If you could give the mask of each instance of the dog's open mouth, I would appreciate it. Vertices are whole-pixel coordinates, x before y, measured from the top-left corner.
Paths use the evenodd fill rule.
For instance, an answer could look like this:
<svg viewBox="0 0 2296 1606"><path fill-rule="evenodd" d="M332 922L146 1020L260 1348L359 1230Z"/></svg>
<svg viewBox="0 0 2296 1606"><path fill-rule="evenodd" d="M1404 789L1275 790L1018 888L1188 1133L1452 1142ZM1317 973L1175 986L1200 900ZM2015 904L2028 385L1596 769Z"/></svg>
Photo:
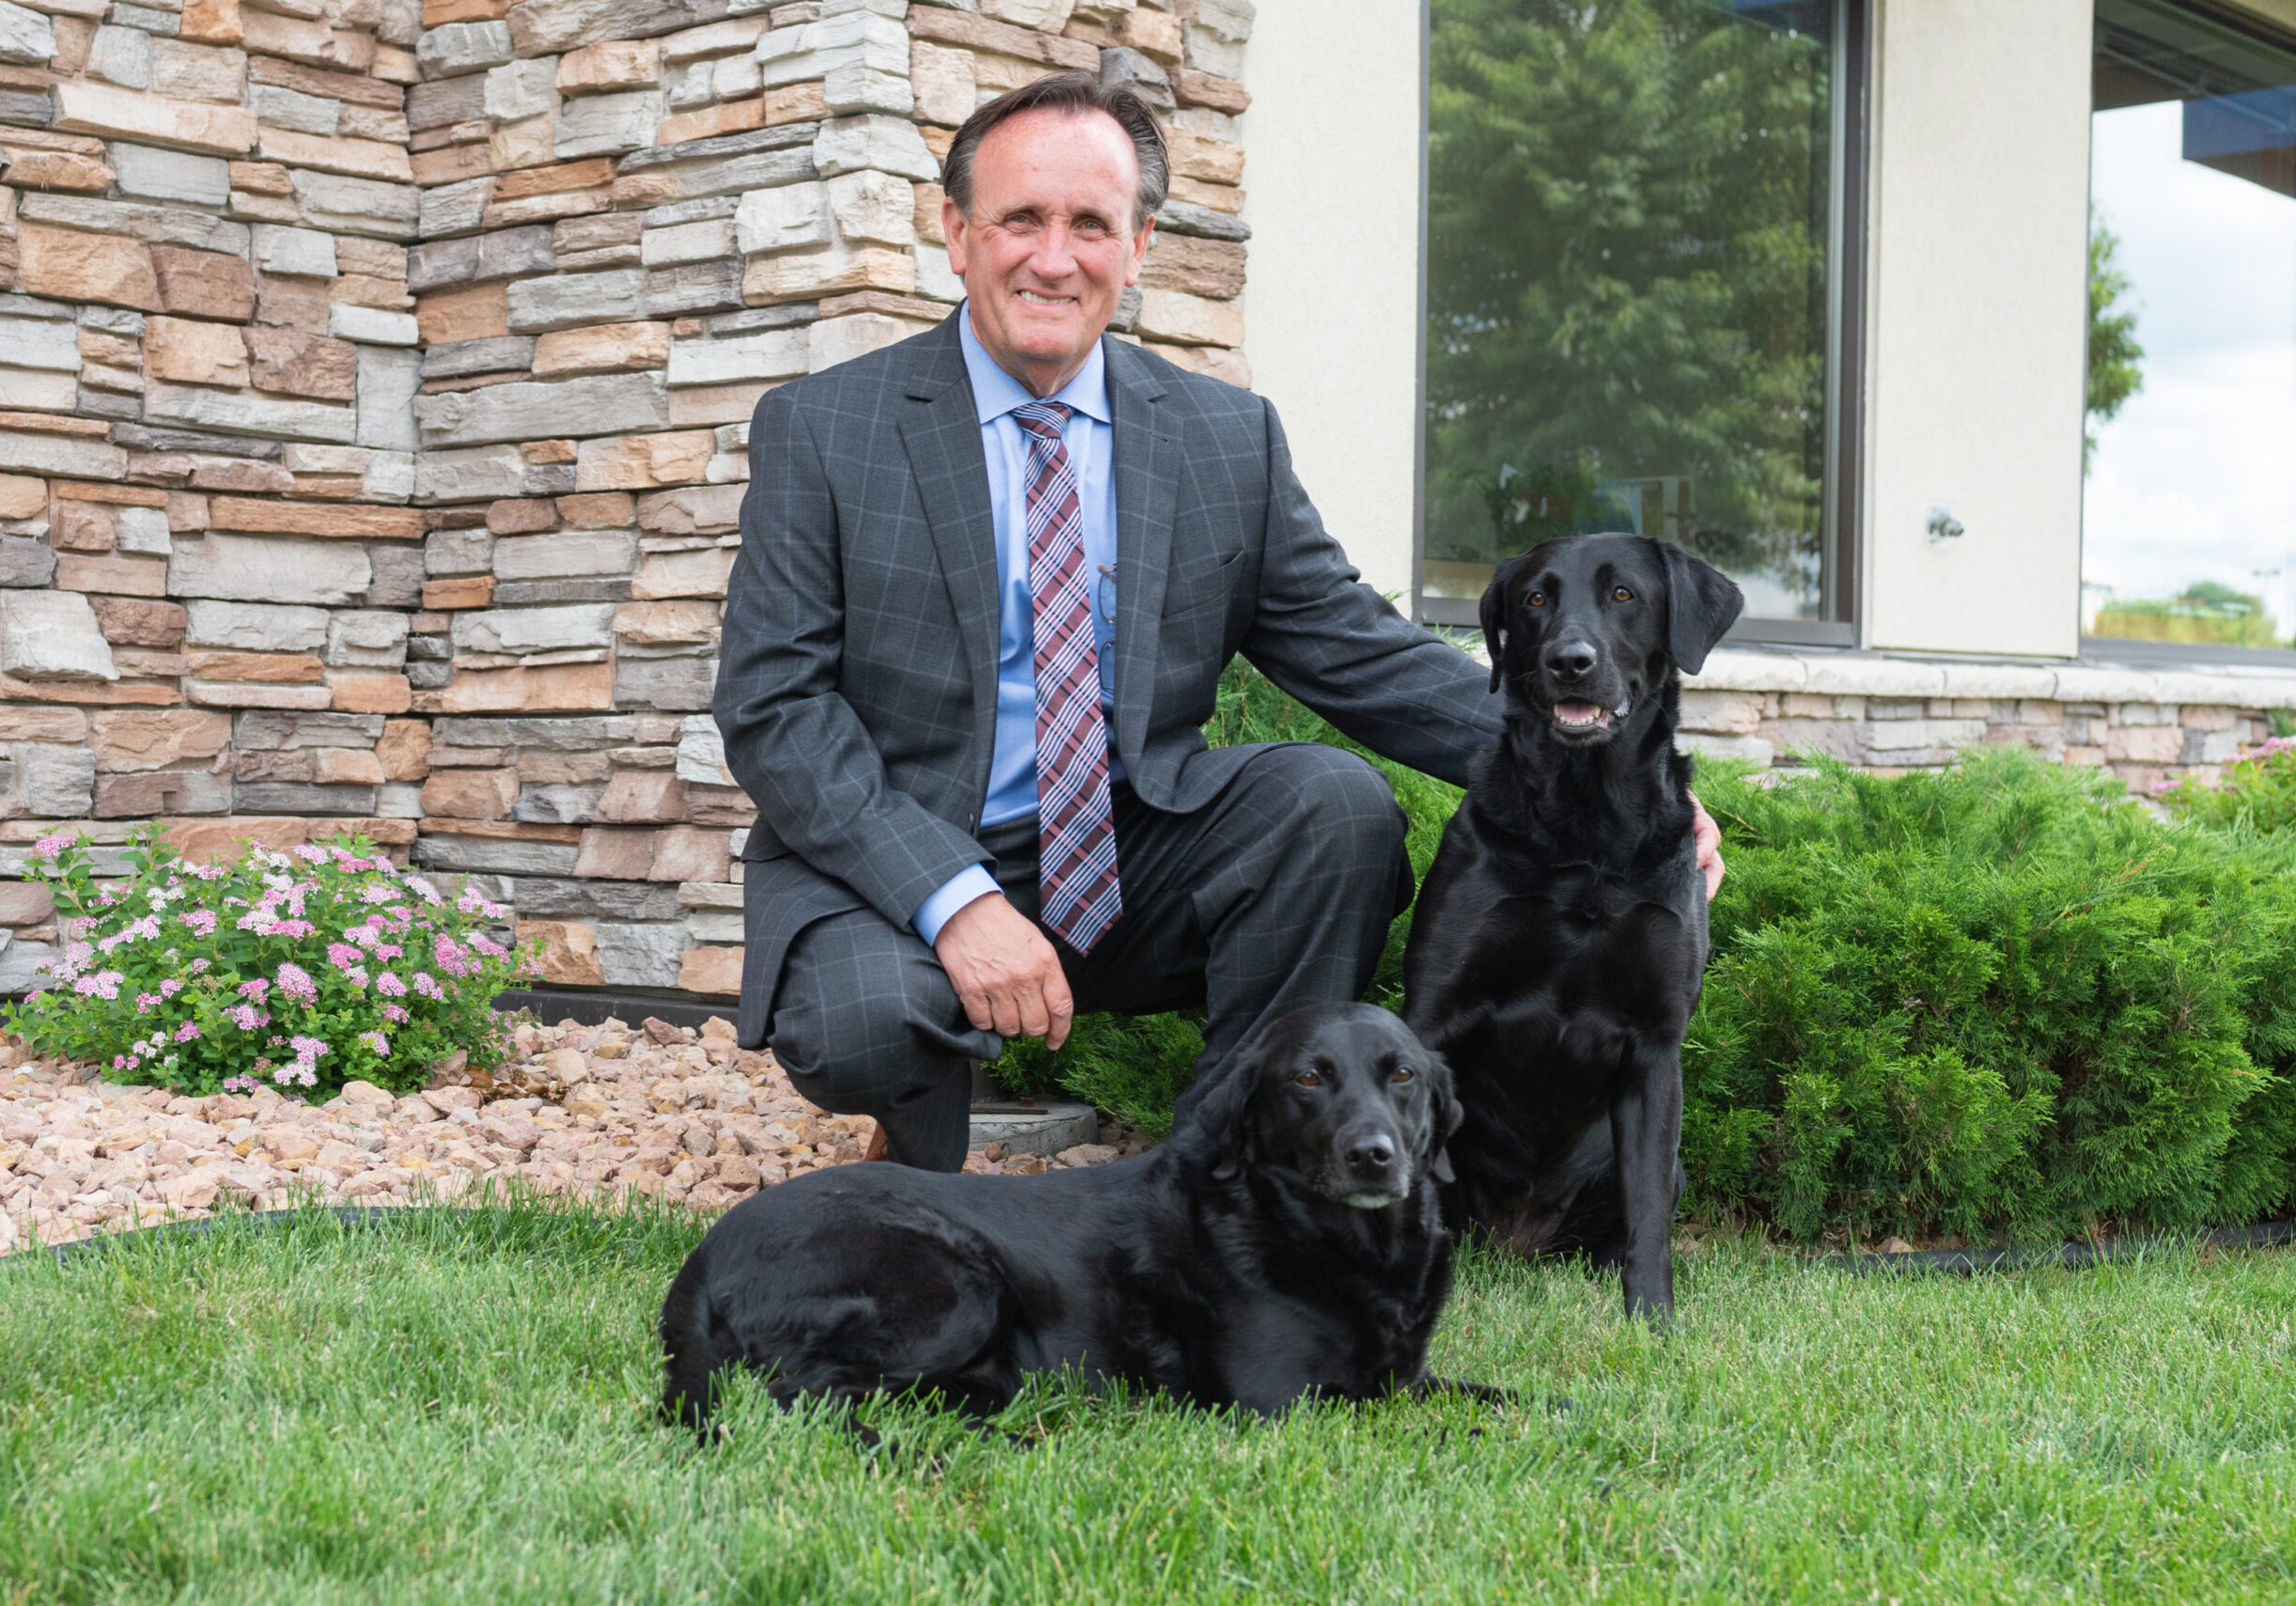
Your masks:
<svg viewBox="0 0 2296 1606"><path fill-rule="evenodd" d="M1552 706L1553 722L1558 730L1572 733L1592 733L1609 729L1615 722L1622 720L1630 713L1632 700L1629 696L1614 708L1605 708L1592 702L1577 701L1559 701Z"/></svg>
<svg viewBox="0 0 2296 1606"><path fill-rule="evenodd" d="M1399 1202L1406 1196L1402 1193L1360 1192L1336 1195L1337 1201L1351 1208L1367 1210L1385 1208Z"/></svg>

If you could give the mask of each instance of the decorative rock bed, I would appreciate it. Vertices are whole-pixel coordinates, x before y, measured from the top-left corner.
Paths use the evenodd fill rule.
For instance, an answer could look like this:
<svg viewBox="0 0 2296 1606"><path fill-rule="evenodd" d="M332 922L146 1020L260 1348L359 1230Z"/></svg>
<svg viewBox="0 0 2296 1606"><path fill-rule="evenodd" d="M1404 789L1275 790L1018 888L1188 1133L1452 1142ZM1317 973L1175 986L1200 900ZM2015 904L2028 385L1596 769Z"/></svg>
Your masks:
<svg viewBox="0 0 2296 1606"><path fill-rule="evenodd" d="M89 1081L90 1068L26 1060L22 1047L0 1042L0 1254L234 1208L274 1208L306 1201L380 1205L454 1200L484 1183L547 1195L570 1193L612 1201L636 1194L714 1213L800 1172L863 1161L877 1131L871 1119L824 1115L798 1095L770 1054L738 1049L730 1023L713 1017L698 1032L660 1022L515 1027L516 1053L496 1074L449 1072L425 1092L399 1097L361 1082L321 1105L258 1091L251 1096L180 1097L163 1089ZM1054 1157L1005 1154L995 1144L967 1155L967 1172L1014 1173L1102 1163L1148 1146L1136 1134L1118 1133L1117 1143L1076 1146Z"/></svg>

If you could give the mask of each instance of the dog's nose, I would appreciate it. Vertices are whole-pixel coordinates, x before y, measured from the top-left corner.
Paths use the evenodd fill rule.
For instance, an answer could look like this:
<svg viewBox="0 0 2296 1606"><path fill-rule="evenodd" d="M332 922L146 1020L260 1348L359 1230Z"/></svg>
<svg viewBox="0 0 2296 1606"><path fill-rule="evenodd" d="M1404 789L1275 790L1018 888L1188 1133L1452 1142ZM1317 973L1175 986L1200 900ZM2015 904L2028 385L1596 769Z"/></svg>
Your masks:
<svg viewBox="0 0 2296 1606"><path fill-rule="evenodd" d="M1395 1146L1385 1133L1357 1141L1347 1148L1345 1158L1350 1168L1359 1176L1369 1177L1383 1176L1392 1164L1395 1157Z"/></svg>
<svg viewBox="0 0 2296 1606"><path fill-rule="evenodd" d="M1572 641L1558 645L1548 653L1548 669L1558 678L1573 679L1591 674L1599 661L1596 649L1591 644L1582 641Z"/></svg>

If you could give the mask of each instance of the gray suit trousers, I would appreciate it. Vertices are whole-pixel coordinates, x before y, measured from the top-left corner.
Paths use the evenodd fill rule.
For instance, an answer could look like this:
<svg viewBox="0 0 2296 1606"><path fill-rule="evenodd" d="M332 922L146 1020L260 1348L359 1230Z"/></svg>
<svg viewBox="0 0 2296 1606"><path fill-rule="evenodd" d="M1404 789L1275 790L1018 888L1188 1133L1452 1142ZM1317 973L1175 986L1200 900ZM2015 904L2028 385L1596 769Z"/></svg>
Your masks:
<svg viewBox="0 0 2296 1606"><path fill-rule="evenodd" d="M1414 882L1404 847L1406 821L1382 776L1362 759L1329 746L1289 742L1254 748L1208 803L1184 815L1154 810L1119 785L1114 802L1124 913L1086 957L1053 938L1080 1012L1152 1013L1201 1005L1209 1013L1199 1075L1264 1021L1307 1004L1355 1000L1369 983L1391 921L1409 902ZM866 907L826 915L804 928L790 943L767 1037L799 1092L828 1110L879 1118L895 1159L928 1169L956 1171L965 1155L971 1062L996 1060L1004 1039L970 1024L936 956L914 931ZM982 833L1005 896L1033 920L1039 902L1034 819Z"/></svg>

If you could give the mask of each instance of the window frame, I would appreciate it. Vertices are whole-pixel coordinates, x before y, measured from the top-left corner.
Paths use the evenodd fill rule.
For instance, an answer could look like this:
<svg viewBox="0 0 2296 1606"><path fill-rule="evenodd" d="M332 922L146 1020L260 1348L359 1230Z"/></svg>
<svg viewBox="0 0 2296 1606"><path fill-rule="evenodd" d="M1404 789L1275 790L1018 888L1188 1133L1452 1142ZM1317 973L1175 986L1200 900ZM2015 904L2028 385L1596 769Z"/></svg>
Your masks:
<svg viewBox="0 0 2296 1606"><path fill-rule="evenodd" d="M1725 639L1797 647L1855 647L1860 645L1859 609L1863 511L1863 455L1871 65L1871 0L1832 0L1835 9L1831 70L1833 84L1829 192L1827 380L1825 399L1826 478L1821 508L1824 588L1820 619L1740 618ZM1429 597L1424 588L1427 467L1428 319L1430 248L1429 146L1431 91L1431 0L1420 0L1417 274L1411 605L1414 619L1429 626L1479 628L1479 605L1466 599Z"/></svg>
<svg viewBox="0 0 2296 1606"><path fill-rule="evenodd" d="M2145 667L2244 666L2258 670L2296 669L2296 647L2254 647L2217 643L2179 643L2132 637L2099 636L2081 632L2077 649L2081 661ZM2281 31L2254 12L2208 0L2161 0L2162 4L2226 32L2245 37L2259 45L2285 54L2296 53L2296 31ZM2089 117L2095 118L2094 67L2096 8L2092 0L2089 7L2092 31L2092 91ZM2085 477L2081 506L2082 551L2085 557L2086 533ZM2088 195L2093 207L2094 162L2093 141ZM2085 430L2088 416L2084 397L2083 425ZM2085 335L2084 372L2087 371Z"/></svg>

